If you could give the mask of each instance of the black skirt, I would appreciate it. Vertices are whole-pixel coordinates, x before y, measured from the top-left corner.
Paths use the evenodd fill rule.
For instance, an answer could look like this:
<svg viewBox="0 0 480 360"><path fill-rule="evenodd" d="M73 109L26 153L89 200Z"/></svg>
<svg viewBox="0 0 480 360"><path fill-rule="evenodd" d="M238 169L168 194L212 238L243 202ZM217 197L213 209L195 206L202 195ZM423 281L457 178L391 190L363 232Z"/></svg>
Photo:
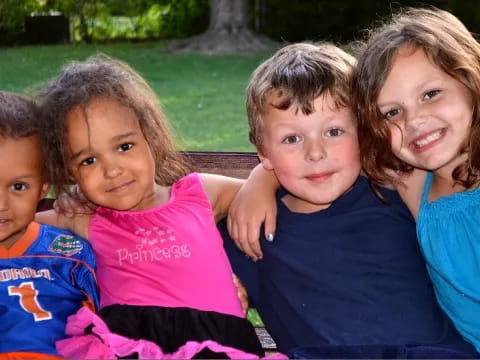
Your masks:
<svg viewBox="0 0 480 360"><path fill-rule="evenodd" d="M252 325L247 319L211 311L204 311L188 308L173 308L149 306L111 305L100 310L98 315L104 320L111 332L136 340L142 339L156 343L164 353L173 353L180 348L188 341L195 341L200 342L212 340L221 345L241 350L262 357L264 352ZM207 347L196 354L194 358L225 358L229 357L223 352L214 352ZM127 358L135 358L137 354L130 354Z"/></svg>

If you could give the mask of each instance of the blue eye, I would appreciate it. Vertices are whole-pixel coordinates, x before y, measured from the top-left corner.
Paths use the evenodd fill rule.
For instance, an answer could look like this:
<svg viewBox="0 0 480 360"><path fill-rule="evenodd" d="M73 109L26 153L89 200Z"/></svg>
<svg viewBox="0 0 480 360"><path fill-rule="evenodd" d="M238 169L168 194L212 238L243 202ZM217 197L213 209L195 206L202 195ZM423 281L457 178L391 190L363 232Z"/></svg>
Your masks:
<svg viewBox="0 0 480 360"><path fill-rule="evenodd" d="M11 184L11 189L17 192L19 192L24 191L28 189L27 185L23 183L16 183L12 185Z"/></svg>
<svg viewBox="0 0 480 360"><path fill-rule="evenodd" d="M326 134L329 137L337 137L343 135L345 131L343 129L337 128L332 128L327 131Z"/></svg>
<svg viewBox="0 0 480 360"><path fill-rule="evenodd" d="M96 158L92 157L91 157L84 159L81 163L82 166L86 166L91 165L95 163L96 163Z"/></svg>
<svg viewBox="0 0 480 360"><path fill-rule="evenodd" d="M120 152L124 152L130 150L133 146L133 144L131 143L123 143L125 144L121 144L118 148L118 149Z"/></svg>
<svg viewBox="0 0 480 360"><path fill-rule="evenodd" d="M282 140L282 143L288 144L292 144L297 143L301 141L301 138L299 136L295 135L291 135L286 137Z"/></svg>
<svg viewBox="0 0 480 360"><path fill-rule="evenodd" d="M436 89L435 90L431 90L425 93L424 96L424 100L428 100L431 99L440 93L440 90Z"/></svg>

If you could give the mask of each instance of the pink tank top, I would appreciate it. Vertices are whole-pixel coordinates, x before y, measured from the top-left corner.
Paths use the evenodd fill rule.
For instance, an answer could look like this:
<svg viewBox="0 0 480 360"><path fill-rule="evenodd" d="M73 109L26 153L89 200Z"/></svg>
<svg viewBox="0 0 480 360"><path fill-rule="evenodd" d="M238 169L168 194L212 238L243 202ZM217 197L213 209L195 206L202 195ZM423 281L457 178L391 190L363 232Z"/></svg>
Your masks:
<svg viewBox="0 0 480 360"><path fill-rule="evenodd" d="M232 271L223 247L223 241L216 227L211 206L198 174L193 173L176 182L172 187L169 201L157 207L143 211L119 211L98 207L90 221L89 238L95 253L97 264L97 278L100 290L101 307L116 304L123 304L144 306L187 307L207 311L212 311L244 317L232 278Z"/></svg>

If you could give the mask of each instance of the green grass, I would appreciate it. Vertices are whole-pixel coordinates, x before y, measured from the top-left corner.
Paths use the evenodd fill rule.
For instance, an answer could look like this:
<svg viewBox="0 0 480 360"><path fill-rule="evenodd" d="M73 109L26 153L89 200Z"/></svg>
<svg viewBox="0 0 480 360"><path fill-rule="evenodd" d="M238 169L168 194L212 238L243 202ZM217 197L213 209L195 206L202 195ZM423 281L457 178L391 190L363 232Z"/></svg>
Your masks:
<svg viewBox="0 0 480 360"><path fill-rule="evenodd" d="M145 77L158 96L177 134L181 148L187 150L232 151L255 151L248 141L248 126L245 111L245 90L249 77L256 66L270 54L264 53L224 56L206 56L195 54L172 54L165 52L163 44L156 42L144 43L120 43L101 45L79 45L35 46L0 49L0 89L29 94L35 94L44 87L47 81L58 74L62 65L69 61L80 60L99 52L124 60Z"/></svg>

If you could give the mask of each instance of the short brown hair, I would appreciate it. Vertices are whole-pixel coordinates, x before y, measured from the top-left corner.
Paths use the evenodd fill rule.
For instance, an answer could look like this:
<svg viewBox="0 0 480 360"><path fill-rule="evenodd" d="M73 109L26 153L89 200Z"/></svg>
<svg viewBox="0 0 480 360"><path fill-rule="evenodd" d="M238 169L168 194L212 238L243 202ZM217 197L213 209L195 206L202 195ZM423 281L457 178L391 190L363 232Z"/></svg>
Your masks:
<svg viewBox="0 0 480 360"><path fill-rule="evenodd" d="M261 64L253 73L247 88L247 97L246 104L250 130L250 141L256 146L257 150L262 151L262 117L270 104L281 110L286 110L293 106L307 115L313 112L313 102L319 96L327 92L334 98L336 106L350 106L350 79L355 63L355 58L332 44L296 43L284 47L279 50L271 57ZM268 96L275 91L282 100L280 104L275 105L267 103Z"/></svg>
<svg viewBox="0 0 480 360"><path fill-rule="evenodd" d="M446 11L433 8L407 8L393 15L388 22L373 30L358 61L357 71L354 77L352 94L357 118L363 168L371 180L377 183L395 182L395 178L389 175L387 169L410 173L414 168L397 157L392 153L389 125L377 105L379 93L386 79L398 50L405 46L422 49L430 60L446 73L466 86L473 99L473 118L470 132L461 151L469 155L465 163L458 166L452 173L454 179L468 188L479 182L480 157L480 44L457 17Z"/></svg>

